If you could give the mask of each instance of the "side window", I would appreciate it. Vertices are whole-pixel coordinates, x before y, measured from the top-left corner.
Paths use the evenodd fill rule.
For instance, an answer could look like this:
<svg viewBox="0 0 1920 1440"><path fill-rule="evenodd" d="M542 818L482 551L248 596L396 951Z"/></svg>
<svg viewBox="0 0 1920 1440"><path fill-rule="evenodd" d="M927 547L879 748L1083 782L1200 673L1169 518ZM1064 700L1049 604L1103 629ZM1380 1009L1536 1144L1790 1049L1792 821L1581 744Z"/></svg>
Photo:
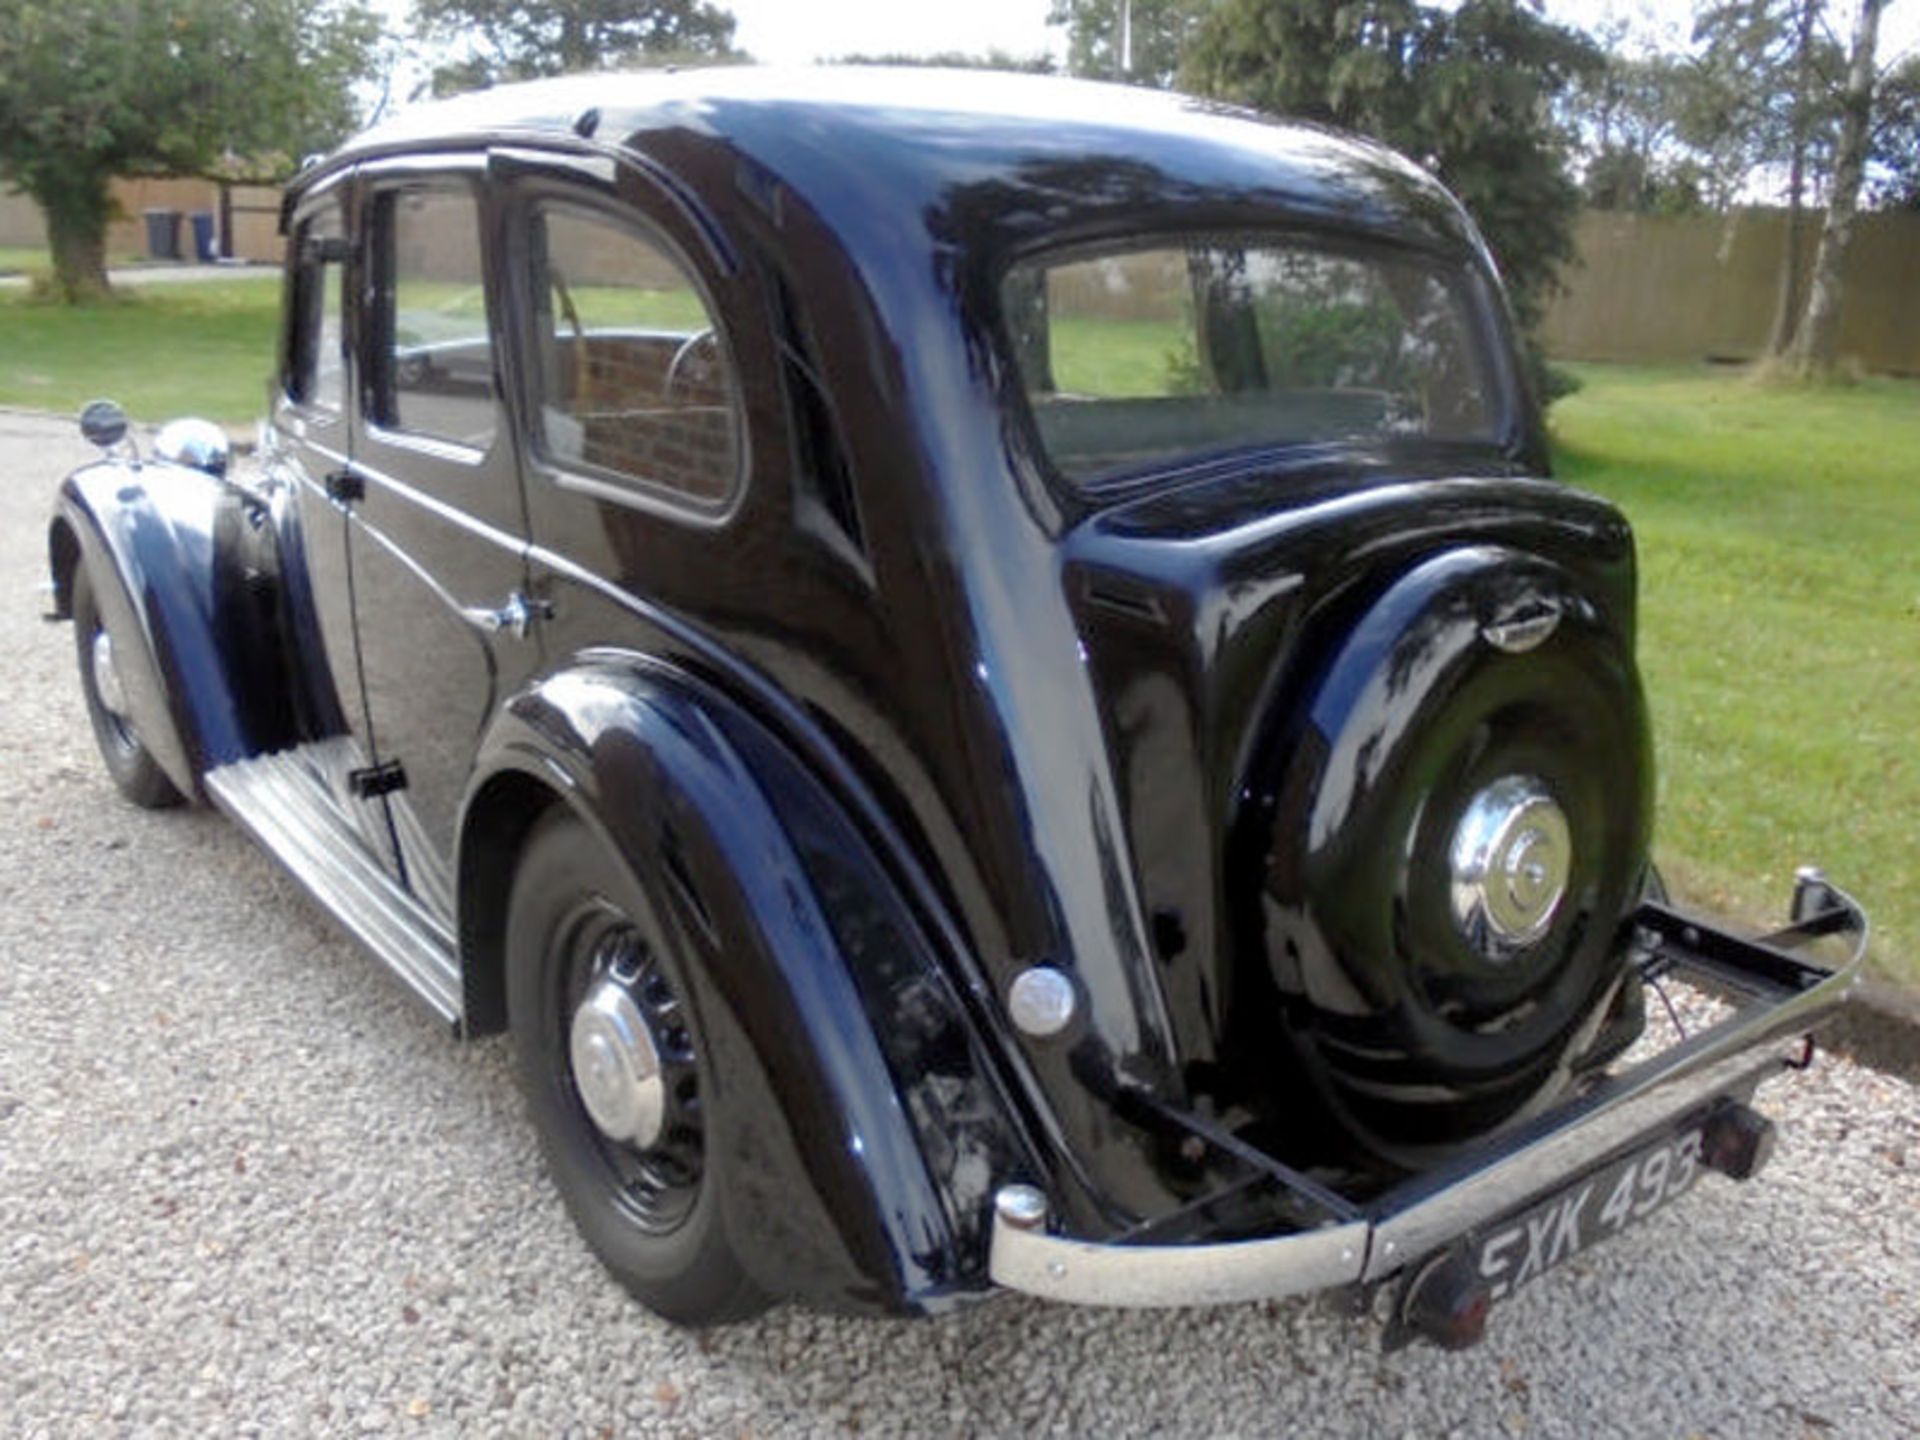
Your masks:
<svg viewBox="0 0 1920 1440"><path fill-rule="evenodd" d="M448 184L391 190L378 196L375 223L378 308L375 333L378 350L373 398L375 419L387 428L484 450L491 446L496 424L493 356L481 253L478 209L473 190L462 184Z"/></svg>
<svg viewBox="0 0 1920 1440"><path fill-rule="evenodd" d="M547 203L534 211L533 249L540 360L536 370L539 452L550 464L622 487L668 494L709 509L722 506L734 492L738 473L737 387L726 347L699 290L670 251L633 228L585 208Z"/></svg>
<svg viewBox="0 0 1920 1440"><path fill-rule="evenodd" d="M338 414L344 407L345 388L341 326L344 290L344 233L338 204L329 204L297 227L292 250L295 259L288 314L287 346L284 361L284 383L288 396L299 404Z"/></svg>

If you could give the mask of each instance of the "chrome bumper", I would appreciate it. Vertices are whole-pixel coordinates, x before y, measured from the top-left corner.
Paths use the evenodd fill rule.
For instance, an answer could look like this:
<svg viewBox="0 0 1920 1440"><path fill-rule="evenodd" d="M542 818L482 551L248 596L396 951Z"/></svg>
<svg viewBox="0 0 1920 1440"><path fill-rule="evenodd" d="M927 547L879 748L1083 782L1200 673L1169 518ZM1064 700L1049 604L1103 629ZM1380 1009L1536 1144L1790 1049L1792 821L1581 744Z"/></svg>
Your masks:
<svg viewBox="0 0 1920 1440"><path fill-rule="evenodd" d="M1795 888L1792 926L1754 941L1650 902L1636 916L1643 972L1700 980L1731 995L1736 1007L1729 1016L1628 1069L1610 1074L1575 1098L1445 1168L1416 1178L1325 1226L1266 1238L1211 1244L1137 1244L1077 1239L1051 1231L1045 1196L1029 1185L1008 1185L998 1192L991 1240L990 1275L1001 1286L1060 1302L1135 1307L1216 1304L1276 1297L1382 1280L1495 1220L1514 1213L1721 1096L1748 1093L1761 1080L1796 1063L1780 1041L1803 1034L1842 1002L1855 982L1866 950L1868 925L1861 907L1814 871L1804 871ZM1852 937L1852 954L1838 969L1829 970L1790 953L1796 947L1827 934Z"/></svg>

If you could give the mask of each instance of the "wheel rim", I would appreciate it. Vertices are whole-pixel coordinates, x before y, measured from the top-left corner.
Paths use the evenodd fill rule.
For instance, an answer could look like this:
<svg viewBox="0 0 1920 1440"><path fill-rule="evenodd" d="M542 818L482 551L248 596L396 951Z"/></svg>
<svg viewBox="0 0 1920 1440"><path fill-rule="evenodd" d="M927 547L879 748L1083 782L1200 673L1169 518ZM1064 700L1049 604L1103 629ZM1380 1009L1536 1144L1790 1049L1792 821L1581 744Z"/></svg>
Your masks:
<svg viewBox="0 0 1920 1440"><path fill-rule="evenodd" d="M1497 965L1509 962L1548 931L1565 896L1572 866L1571 839L1567 816L1543 783L1532 776L1506 775L1484 788L1470 801L1457 824L1449 850L1449 889L1454 918L1464 939L1483 958Z"/></svg>
<svg viewBox="0 0 1920 1440"><path fill-rule="evenodd" d="M654 949L629 917L607 901L596 899L580 907L561 928L555 1016L557 1083L602 1163L610 1193L629 1220L648 1233L667 1234L684 1222L698 1196L704 1171L704 1131L700 1109L698 1053L691 1015Z"/></svg>
<svg viewBox="0 0 1920 1440"><path fill-rule="evenodd" d="M138 749L139 741L127 708L124 688L118 673L110 634L104 626L96 626L88 645L87 666L91 689L106 737L121 753L132 753Z"/></svg>

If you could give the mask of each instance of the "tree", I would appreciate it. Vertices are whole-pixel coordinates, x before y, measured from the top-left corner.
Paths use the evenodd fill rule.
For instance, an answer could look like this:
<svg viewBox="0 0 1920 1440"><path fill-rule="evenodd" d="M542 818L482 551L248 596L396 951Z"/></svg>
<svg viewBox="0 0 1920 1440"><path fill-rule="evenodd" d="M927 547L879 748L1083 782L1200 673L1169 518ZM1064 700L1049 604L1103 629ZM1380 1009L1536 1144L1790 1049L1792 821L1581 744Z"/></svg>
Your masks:
<svg viewBox="0 0 1920 1440"><path fill-rule="evenodd" d="M1882 80L1876 104L1876 120L1869 162L1874 176L1870 189L1874 206L1920 211L1920 57L1906 60Z"/></svg>
<svg viewBox="0 0 1920 1440"><path fill-rule="evenodd" d="M356 0L0 0L0 176L29 193L45 213L57 292L70 302L106 293L105 232L113 210L109 183L116 175L142 173L206 174L222 155L239 155L257 179L280 178L293 169L293 157L332 145L354 126L351 86L367 69L380 25Z"/></svg>
<svg viewBox="0 0 1920 1440"><path fill-rule="evenodd" d="M1836 368L1838 326L1844 291L1844 265L1851 242L1871 135L1877 74L1875 60L1882 0L1861 0L1849 56L1848 80L1841 104L1841 116L1835 163L1821 234L1810 277L1805 312L1789 353L1792 365L1799 374L1821 378L1830 376Z"/></svg>
<svg viewBox="0 0 1920 1440"><path fill-rule="evenodd" d="M418 27L431 40L466 47L464 56L440 68L434 76L434 93L443 95L509 81L645 63L730 61L744 58L732 45L736 22L731 13L706 0L417 0L414 14Z"/></svg>
<svg viewBox="0 0 1920 1440"><path fill-rule="evenodd" d="M1188 47L1213 0L1054 0L1047 24L1068 30L1067 72L1085 78L1112 79L1159 88L1171 87L1178 76ZM1122 30L1127 34L1128 65L1122 65Z"/></svg>
<svg viewBox="0 0 1920 1440"><path fill-rule="evenodd" d="M1728 206L1762 168L1786 167L1788 218L1768 353L1778 355L1787 351L1798 318L1804 207L1812 180L1830 165L1838 94L1843 81L1844 57L1824 33L1825 0L1715 0L1698 11L1694 31L1702 84L1690 136L1720 178L1721 203Z"/></svg>
<svg viewBox="0 0 1920 1440"><path fill-rule="evenodd" d="M1563 102L1563 111L1585 154L1581 186L1586 204L1596 209L1673 213L1700 208L1707 179L1703 165L1684 139L1699 103L1700 69L1687 57L1666 53L1635 55L1622 52L1617 35L1599 37L1606 50L1603 63L1578 77Z"/></svg>
<svg viewBox="0 0 1920 1440"><path fill-rule="evenodd" d="M1522 329L1533 332L1557 283L1559 267L1571 259L1579 193L1568 173L1568 137L1551 113L1553 102L1600 63L1600 53L1587 36L1547 22L1515 0L1464 0L1455 10L1409 0L1221 0L1201 22L1181 78L1199 91L1275 113L1323 121L1377 137L1429 166L1468 207L1501 263Z"/></svg>

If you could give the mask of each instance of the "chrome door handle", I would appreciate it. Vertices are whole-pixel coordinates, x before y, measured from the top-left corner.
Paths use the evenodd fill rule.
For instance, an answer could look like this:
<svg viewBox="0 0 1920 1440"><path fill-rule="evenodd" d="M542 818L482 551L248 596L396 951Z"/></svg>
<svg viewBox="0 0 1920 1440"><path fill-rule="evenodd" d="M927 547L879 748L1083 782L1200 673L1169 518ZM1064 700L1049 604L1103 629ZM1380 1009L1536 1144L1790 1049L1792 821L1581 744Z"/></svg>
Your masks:
<svg viewBox="0 0 1920 1440"><path fill-rule="evenodd" d="M552 612L551 602L541 599L533 599L515 590L499 608L479 607L463 607L461 613L469 622L490 633L510 632L515 638L525 639L535 619L548 618Z"/></svg>

